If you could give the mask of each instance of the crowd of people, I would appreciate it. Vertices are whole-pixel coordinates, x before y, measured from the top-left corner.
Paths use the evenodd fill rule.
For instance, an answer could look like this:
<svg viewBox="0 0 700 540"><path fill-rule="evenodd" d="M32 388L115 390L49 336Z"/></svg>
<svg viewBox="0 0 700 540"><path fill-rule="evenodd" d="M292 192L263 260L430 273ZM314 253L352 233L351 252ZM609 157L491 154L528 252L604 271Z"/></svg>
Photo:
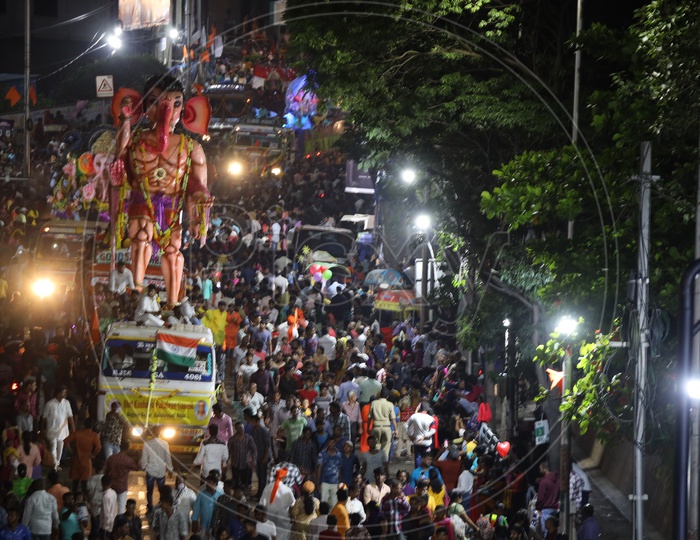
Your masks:
<svg viewBox="0 0 700 540"><path fill-rule="evenodd" d="M58 529L62 540L81 538L140 538L142 523L134 500L127 498L129 472L145 470L149 525L160 540L195 538L292 540L354 538L372 539L557 538L558 475L540 463L538 480L529 472L530 462L515 449L504 460L491 447L480 443L480 433L492 419L481 378L465 375L465 362L436 328L415 328L406 320L383 334L374 322L360 317L346 324L334 324L308 309L296 333L280 325L268 330L269 320L251 306L222 306L227 322L223 332L232 349L221 346L225 378L207 432L191 467L174 458L156 426L145 433L140 457L130 453L130 427L116 403L99 426L80 393L68 390L73 359L80 355L78 341L59 332L48 345L53 354L43 358L37 342L28 339L24 352L6 346L1 365L18 374L28 373L5 414L2 499L5 521L0 538L46 537ZM571 479L572 497L584 516L578 539L596 539L600 529L586 500L585 473L575 468ZM59 474L67 452L71 454L67 483ZM158 487L159 501L154 505L154 487Z"/></svg>
<svg viewBox="0 0 700 540"><path fill-rule="evenodd" d="M344 161L332 151L289 163L282 174L230 186L222 174L210 184L217 198L205 247L183 238L187 273L185 297L171 312L160 309L156 284L137 291L127 264L119 264L106 283L96 284L77 319L69 309L47 309L48 303L30 303L0 278L2 349L0 356L0 413L4 421L0 500L0 540L47 540L56 533L62 539L141 540L143 534L137 499L129 499L129 473L144 470L148 525L159 540L374 540L557 539L559 532L559 474L549 470L527 437L513 442L510 451L499 455L491 436L483 437L493 419L483 375L471 374L450 330L439 324L417 325L413 319L391 320L373 309L373 290L363 284L366 273L383 263L373 250L349 252L348 273L318 280L289 240L301 225L338 226L343 215L370 210L371 200L343 192ZM194 324L210 327L216 347L219 391L206 434L191 465L172 453L158 426L144 432L139 453L131 451L131 427L116 405L97 423L96 387L81 382L95 380L100 370L100 348L89 328L94 305L102 333L115 320L154 325ZM46 212L40 192L10 193L0 199L0 217L6 225L4 241L16 248L35 232ZM601 531L587 498L591 489L584 471L574 465L569 482L574 511L579 512L578 540L597 539ZM223 170L227 149L213 138L206 151L213 170ZM86 253L108 246L109 236L104 230Z"/></svg>

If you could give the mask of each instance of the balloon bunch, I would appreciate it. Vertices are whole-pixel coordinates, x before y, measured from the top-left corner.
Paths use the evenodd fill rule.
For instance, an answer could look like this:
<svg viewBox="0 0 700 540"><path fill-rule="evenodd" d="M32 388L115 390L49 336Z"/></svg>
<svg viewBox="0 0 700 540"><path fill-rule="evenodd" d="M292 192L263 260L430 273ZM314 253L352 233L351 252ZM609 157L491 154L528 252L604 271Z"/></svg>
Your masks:
<svg viewBox="0 0 700 540"><path fill-rule="evenodd" d="M331 270L327 267L315 264L312 264L309 269L309 271L314 281L314 282L318 283L322 281L327 281L331 279L333 274Z"/></svg>

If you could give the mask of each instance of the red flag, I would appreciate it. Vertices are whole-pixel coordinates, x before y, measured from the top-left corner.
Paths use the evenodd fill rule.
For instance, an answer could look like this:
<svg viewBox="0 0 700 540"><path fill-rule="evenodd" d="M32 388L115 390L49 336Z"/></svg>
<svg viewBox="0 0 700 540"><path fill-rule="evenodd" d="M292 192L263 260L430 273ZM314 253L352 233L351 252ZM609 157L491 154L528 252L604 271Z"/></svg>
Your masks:
<svg viewBox="0 0 700 540"><path fill-rule="evenodd" d="M9 89L4 98L10 101L10 106L12 107L18 103L21 99L21 95L15 86L14 86Z"/></svg>
<svg viewBox="0 0 700 540"><path fill-rule="evenodd" d="M31 85L30 87L29 94L32 105L36 105L37 101L37 98L34 85Z"/></svg>

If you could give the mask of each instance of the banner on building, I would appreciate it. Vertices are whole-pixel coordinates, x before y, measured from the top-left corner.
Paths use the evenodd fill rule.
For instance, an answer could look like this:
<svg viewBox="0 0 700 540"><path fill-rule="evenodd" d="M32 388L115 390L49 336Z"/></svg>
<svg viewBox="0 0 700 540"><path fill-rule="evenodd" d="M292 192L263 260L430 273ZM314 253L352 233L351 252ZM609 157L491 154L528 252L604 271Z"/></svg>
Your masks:
<svg viewBox="0 0 700 540"><path fill-rule="evenodd" d="M119 18L122 22L125 30L131 30L169 24L171 19L171 0L119 0L118 5L118 10Z"/></svg>

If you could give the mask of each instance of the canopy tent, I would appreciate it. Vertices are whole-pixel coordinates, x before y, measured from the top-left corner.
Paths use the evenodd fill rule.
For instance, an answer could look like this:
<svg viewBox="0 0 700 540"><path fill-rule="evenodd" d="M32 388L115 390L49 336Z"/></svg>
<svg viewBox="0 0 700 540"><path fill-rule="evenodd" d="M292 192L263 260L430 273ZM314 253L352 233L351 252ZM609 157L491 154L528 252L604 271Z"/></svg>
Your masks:
<svg viewBox="0 0 700 540"><path fill-rule="evenodd" d="M312 254L312 259L316 264L321 263L337 263L337 259L330 254L326 251L322 250L315 250Z"/></svg>
<svg viewBox="0 0 700 540"><path fill-rule="evenodd" d="M414 292L409 290L387 290L385 291L380 291L375 298L374 308L378 310L401 312L405 310L419 310L421 306L417 305L417 300Z"/></svg>
<svg viewBox="0 0 700 540"><path fill-rule="evenodd" d="M364 281L364 285L376 286L379 285L387 285L390 287L401 287L405 285L405 281L400 273L396 270L390 268L388 269L376 269L369 272L366 276Z"/></svg>

